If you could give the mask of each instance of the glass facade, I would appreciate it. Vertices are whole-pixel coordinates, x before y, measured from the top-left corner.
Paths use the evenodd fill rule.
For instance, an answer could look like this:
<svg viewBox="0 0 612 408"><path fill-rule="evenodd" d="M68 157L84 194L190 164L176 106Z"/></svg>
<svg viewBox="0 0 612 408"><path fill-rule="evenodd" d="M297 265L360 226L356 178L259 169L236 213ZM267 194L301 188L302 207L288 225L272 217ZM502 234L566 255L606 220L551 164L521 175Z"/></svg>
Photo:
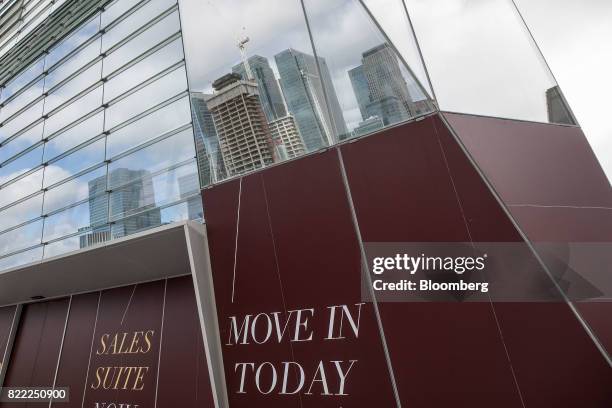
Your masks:
<svg viewBox="0 0 612 408"><path fill-rule="evenodd" d="M494 0L480 4L434 4L413 0L180 0L149 0L88 0L78 1L14 0L0 4L0 264L4 268L46 258L175 221L204 218L199 192L201 188L383 130L440 110L576 125L575 118L511 0ZM501 17L493 23L487 14ZM508 79L507 73L522 74Z"/></svg>
<svg viewBox="0 0 612 408"><path fill-rule="evenodd" d="M3 269L58 255L175 221L202 218L198 173L178 5L175 0L126 1L119 0L97 8L91 2L89 13L77 27L7 79L0 91L0 263ZM49 3L39 28L43 33L52 30L44 19L61 6L60 2L40 1L39 8ZM26 18L13 36L18 40L25 36ZM9 57L24 47L20 44L2 49ZM17 2L19 11L31 15L33 11L26 11L27 2ZM3 42L10 33L6 30L1 35ZM7 5L3 13L15 12Z"/></svg>

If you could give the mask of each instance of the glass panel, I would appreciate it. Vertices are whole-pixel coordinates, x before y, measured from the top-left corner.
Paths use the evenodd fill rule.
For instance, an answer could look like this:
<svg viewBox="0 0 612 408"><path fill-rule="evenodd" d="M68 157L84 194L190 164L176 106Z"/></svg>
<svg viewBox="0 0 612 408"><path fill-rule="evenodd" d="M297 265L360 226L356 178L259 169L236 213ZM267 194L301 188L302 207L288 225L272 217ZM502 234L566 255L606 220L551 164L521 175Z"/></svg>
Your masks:
<svg viewBox="0 0 612 408"><path fill-rule="evenodd" d="M319 59L319 65L325 89L330 122L335 130L335 139L340 140L353 136L359 136L379 130L385 126L397 124L433 110L433 106L428 100L420 85L397 54L394 49L377 27L358 0L334 0L326 1L324 6L315 0L305 0L306 7ZM351 26L350 30L342 29Z"/></svg>
<svg viewBox="0 0 612 408"><path fill-rule="evenodd" d="M110 163L109 166L109 188L114 190L118 186L132 182L168 168L174 165L195 157L193 138L193 134L190 128L170 137Z"/></svg>
<svg viewBox="0 0 612 408"><path fill-rule="evenodd" d="M0 146L0 163L1 163L26 149L41 140L43 131L43 123L41 122L22 133L14 139L7 143Z"/></svg>
<svg viewBox="0 0 612 408"><path fill-rule="evenodd" d="M44 161L46 162L92 138L99 135L103 132L104 113L100 112L78 124L67 129L50 140L45 144Z"/></svg>
<svg viewBox="0 0 612 408"><path fill-rule="evenodd" d="M179 16L177 10L131 40L121 47L109 54L104 61L103 76L107 76L136 57L142 54L153 47L180 30Z"/></svg>
<svg viewBox="0 0 612 408"><path fill-rule="evenodd" d="M42 186L43 169L41 169L31 174L30 174L15 182L0 188L0 208L1 208L11 203L19 200L36 192L41 190ZM7 180L0 178L0 185L5 183Z"/></svg>
<svg viewBox="0 0 612 408"><path fill-rule="evenodd" d="M5 270L18 267L41 260L43 253L43 247L42 246L23 252L4 258L0 258L0 270Z"/></svg>
<svg viewBox="0 0 612 408"><path fill-rule="evenodd" d="M547 99L552 103L565 103L561 100L556 100L556 84L517 13L512 1L505 0L471 1L440 0L435 2L405 0L417 33L432 80L433 86L441 109L450 111L545 122L557 120L553 112L550 118L547 109Z"/></svg>
<svg viewBox="0 0 612 408"><path fill-rule="evenodd" d="M54 91L46 98L45 107L45 113L49 112L68 101L101 79L101 72L102 62L100 61L76 76L58 89Z"/></svg>
<svg viewBox="0 0 612 408"><path fill-rule="evenodd" d="M104 150L105 140L101 139L47 166L45 170L44 185L45 188L69 177L94 165L104 161Z"/></svg>
<svg viewBox="0 0 612 408"><path fill-rule="evenodd" d="M106 7L106 10L102 14L102 26L105 27L130 9L137 4L143 2L142 0L118 0Z"/></svg>
<svg viewBox="0 0 612 408"><path fill-rule="evenodd" d="M39 217L41 216L41 212L43 200L43 194L38 195L6 209L0 212L0 232Z"/></svg>
<svg viewBox="0 0 612 408"><path fill-rule="evenodd" d="M53 134L59 130L65 127L100 107L102 103L103 87L99 87L95 89L53 115L45 121L45 125L44 136L47 137Z"/></svg>
<svg viewBox="0 0 612 408"><path fill-rule="evenodd" d="M100 40L96 40L91 43L74 55L72 56L46 76L45 83L45 90L51 89L69 76L83 67L100 55Z"/></svg>
<svg viewBox="0 0 612 408"><path fill-rule="evenodd" d="M49 54L46 58L46 69L49 70L54 65L92 37L99 31L99 15L97 15L85 25L80 28L61 42L51 50Z"/></svg>
<svg viewBox="0 0 612 408"><path fill-rule="evenodd" d="M103 36L103 51L107 50L127 37L127 36L141 27L175 4L176 4L176 0L149 0L146 4L112 28Z"/></svg>
<svg viewBox="0 0 612 408"><path fill-rule="evenodd" d="M131 67L115 76L105 84L105 90L104 97L105 103L115 98L171 66L179 61L183 58L182 42L179 38L152 54L148 56Z"/></svg>
<svg viewBox="0 0 612 408"><path fill-rule="evenodd" d="M111 158L122 152L179 127L190 122L190 112L189 99L186 97L153 112L146 116L112 133L108 136L107 147L107 158Z"/></svg>
<svg viewBox="0 0 612 408"><path fill-rule="evenodd" d="M151 108L164 101L182 92L187 90L187 85L185 69L182 67L157 80L115 104L111 105L106 112L106 117L105 128L110 129L132 117Z"/></svg>
<svg viewBox="0 0 612 408"><path fill-rule="evenodd" d="M3 122L33 101L42 95L43 91L44 81L42 78L41 80L31 86L27 89L20 93L17 97L13 99L4 106L0 112L0 122Z"/></svg>
<svg viewBox="0 0 612 408"><path fill-rule="evenodd" d="M106 165L74 179L68 181L48 190L45 194L44 208L43 213L47 214L89 198L92 198L102 194L106 191Z"/></svg>
<svg viewBox="0 0 612 408"><path fill-rule="evenodd" d="M93 228L86 228L87 231L79 235L50 243L45 246L44 258L46 259L84 248L103 243L109 240L111 235L110 232L110 227L97 227Z"/></svg>
<svg viewBox="0 0 612 408"><path fill-rule="evenodd" d="M104 195L93 200L67 209L64 211L48 216L45 220L43 239L46 242L79 232L85 231L89 229L93 226L104 224L107 222L108 197Z"/></svg>
<svg viewBox="0 0 612 408"><path fill-rule="evenodd" d="M0 129L0 141L2 142L42 117L42 113L44 101L41 101L33 105L3 125Z"/></svg>
<svg viewBox="0 0 612 408"><path fill-rule="evenodd" d="M40 59L29 67L6 85L0 97L0 102L3 102L13 95L43 73L44 67L44 60Z"/></svg>
<svg viewBox="0 0 612 408"><path fill-rule="evenodd" d="M0 179L5 180L11 180L42 164L42 160L43 144L35 148L29 152L10 162L3 165L0 169Z"/></svg>
<svg viewBox="0 0 612 408"><path fill-rule="evenodd" d="M199 201L199 182L195 161L188 164L164 173L152 176L149 172L143 171L138 175L133 174L133 170L122 168L116 169L110 173L111 183L123 184L113 190L110 196L110 214L111 220L115 220L156 207L163 206L180 200L180 199L197 195ZM131 179L138 176L137 181L126 184L122 183L123 179Z"/></svg>
<svg viewBox="0 0 612 408"><path fill-rule="evenodd" d="M41 243L41 235L43 222L42 219L18 228L4 233L0 235L0 256L34 246Z"/></svg>

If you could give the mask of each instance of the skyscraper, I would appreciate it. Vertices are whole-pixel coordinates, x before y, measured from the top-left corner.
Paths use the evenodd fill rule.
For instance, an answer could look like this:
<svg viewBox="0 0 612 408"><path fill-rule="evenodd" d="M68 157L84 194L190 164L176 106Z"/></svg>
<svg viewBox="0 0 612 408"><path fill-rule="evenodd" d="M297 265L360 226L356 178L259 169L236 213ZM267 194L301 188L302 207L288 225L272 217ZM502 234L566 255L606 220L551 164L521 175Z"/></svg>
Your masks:
<svg viewBox="0 0 612 408"><path fill-rule="evenodd" d="M276 78L267 58L257 55L248 58L248 63L253 76L258 85L259 95L263 110L266 116L268 123L282 117L286 117L286 111L281 92ZM244 80L248 80L247 74L244 64L240 63L232 68L232 72L240 74Z"/></svg>
<svg viewBox="0 0 612 408"><path fill-rule="evenodd" d="M337 139L342 139L348 133L340 105L332 82L330 73L324 58L318 57L321 78L317 66L317 61L314 56L292 49L287 49L276 55L275 59L280 76L280 82L289 112L293 115L307 150L312 151L329 145Z"/></svg>
<svg viewBox="0 0 612 408"><path fill-rule="evenodd" d="M253 81L242 80L240 74L228 74L212 83L216 92L207 102L207 106L212 114L219 139L220 147L227 172L230 176L237 175L271 164L274 160L272 141L265 115L260 102L257 83Z"/></svg>
<svg viewBox="0 0 612 408"><path fill-rule="evenodd" d="M214 95L197 92L191 92L191 99L192 103L195 141L197 158L201 185L205 186L223 179L227 176L219 144L217 133L212 115L205 102Z"/></svg>
<svg viewBox="0 0 612 408"><path fill-rule="evenodd" d="M280 159L289 159L297 157L305 153L305 147L296 125L294 118L290 115L289 115L269 123L270 131Z"/></svg>
<svg viewBox="0 0 612 408"><path fill-rule="evenodd" d="M547 89L546 94L548 121L551 123L577 125L577 123L570 108L565 99L558 85Z"/></svg>
<svg viewBox="0 0 612 408"><path fill-rule="evenodd" d="M348 73L355 96L357 100L360 112L363 120L367 120L370 116L370 112L368 112L368 107L371 102L370 96L370 92L367 79L365 75L363 65L360 65L348 71Z"/></svg>

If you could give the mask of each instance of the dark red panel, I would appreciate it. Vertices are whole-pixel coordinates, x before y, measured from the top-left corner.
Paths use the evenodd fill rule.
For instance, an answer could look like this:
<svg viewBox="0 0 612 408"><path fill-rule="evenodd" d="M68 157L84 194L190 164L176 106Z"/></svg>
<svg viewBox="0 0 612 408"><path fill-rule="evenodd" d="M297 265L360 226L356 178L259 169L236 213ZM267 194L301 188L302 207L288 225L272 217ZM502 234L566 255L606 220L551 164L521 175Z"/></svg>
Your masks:
<svg viewBox="0 0 612 408"><path fill-rule="evenodd" d="M68 299L51 301L31 304L24 306L18 331L5 380L5 387L52 387L57 366L68 307ZM13 408L24 407L23 403L6 403L0 405L4 408ZM48 403L31 403L26 406L48 406Z"/></svg>
<svg viewBox="0 0 612 408"><path fill-rule="evenodd" d="M53 403L52 406L69 408L82 406L90 352L92 345L94 326L97 312L99 292L95 293L73 296L70 306L70 312L66 328L56 383L56 387L70 387L70 402Z"/></svg>
<svg viewBox="0 0 612 408"><path fill-rule="evenodd" d="M312 156L243 179L241 188L238 181L204 191L213 272L223 343L229 335L228 317L235 315L282 312L279 316L282 325L289 319L287 333L280 342L224 347L224 356L231 406L300 406L307 407L342 406L394 406L394 400L379 333L370 304L363 306L360 315L358 337L348 336L346 340L326 340L331 305L349 305L356 316L360 299L360 253L336 153L332 151ZM254 386L252 370L246 379L245 394L236 393L241 378L233 369L239 362L271 362L279 371L279 383L283 378L283 363L299 363L304 371L305 387L295 395L280 395L279 388L265 396ZM231 279L233 272L238 196L242 189L235 287L235 300L231 302ZM297 341L288 342L288 338L294 335L296 314L300 308L309 321ZM288 392L297 385L301 376L295 365L289 365ZM334 360L344 371L349 369L342 395L333 395L342 391ZM327 390L318 382L312 383L320 363L325 371ZM265 384L270 385L270 366L265 366Z"/></svg>
<svg viewBox="0 0 612 408"><path fill-rule="evenodd" d="M367 242L387 241L406 242L470 242L466 223L483 238L516 240L516 233L508 229L509 224L496 204L473 174L452 174L449 166L454 165L454 157L448 157L442 148L448 142L439 133L445 131L437 117L429 117L419 122L408 124L342 147L344 160L363 240ZM380 307L385 332L403 404L407 406L428 407L433 406L518 407L521 403L491 306L485 303L469 304L423 303L383 303ZM479 195L477 200L462 203L466 216L464 220L456 189Z"/></svg>
<svg viewBox="0 0 612 408"><path fill-rule="evenodd" d="M2 369L4 357L14 319L16 307L13 306L6 307L0 308L0 370Z"/></svg>
<svg viewBox="0 0 612 408"><path fill-rule="evenodd" d="M103 291L101 296L87 378L84 406L93 406L97 403L136 404L143 406L154 406L161 331L162 313L165 287L165 281L156 282Z"/></svg>
<svg viewBox="0 0 612 408"><path fill-rule="evenodd" d="M205 408L214 406L208 368L191 275L168 280L164 313L164 325L157 393L157 408L171 408L179 406L183 408Z"/></svg>

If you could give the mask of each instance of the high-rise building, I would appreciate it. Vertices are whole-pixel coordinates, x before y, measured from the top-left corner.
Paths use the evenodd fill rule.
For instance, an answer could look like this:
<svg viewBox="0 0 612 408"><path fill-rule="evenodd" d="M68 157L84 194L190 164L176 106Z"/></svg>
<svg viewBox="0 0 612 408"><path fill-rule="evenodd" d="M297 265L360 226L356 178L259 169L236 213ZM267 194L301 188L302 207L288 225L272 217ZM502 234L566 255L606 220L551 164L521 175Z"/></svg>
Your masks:
<svg viewBox="0 0 612 408"><path fill-rule="evenodd" d="M237 64L232 68L232 72L240 74L243 80L255 80L258 85L259 95L263 110L269 123L270 122L287 115L282 95L276 78L267 58L257 55L248 58L249 68L254 78L248 78L244 63Z"/></svg>
<svg viewBox="0 0 612 408"><path fill-rule="evenodd" d="M203 212L200 193L199 195L200 186L198 181L198 177L196 173L191 173L178 178L179 195L182 199L186 199L188 219L193 220L203 220Z"/></svg>
<svg viewBox="0 0 612 408"><path fill-rule="evenodd" d="M212 114L217 132L224 163L229 175L238 175L273 163L274 159L272 141L265 115L261 106L256 82L243 80L239 74L227 74L212 84L216 92L207 102L207 106Z"/></svg>
<svg viewBox="0 0 612 408"><path fill-rule="evenodd" d="M318 58L318 65L314 56L292 49L287 49L276 55L275 60L279 72L281 85L289 112L294 117L303 140L307 151L312 151L332 144L335 140L344 138L348 133L342 112L325 59L321 57ZM319 67L321 72L319 76Z"/></svg>
<svg viewBox="0 0 612 408"><path fill-rule="evenodd" d="M577 125L575 118L561 91L560 87L557 85L546 90L546 94L548 121L551 123Z"/></svg>
<svg viewBox="0 0 612 408"><path fill-rule="evenodd" d="M391 47L385 43L365 51L362 55L363 72L367 80L371 101L376 102L390 97L394 97L400 102L407 117L411 117L413 101L409 92L407 83L402 74L397 56Z"/></svg>
<svg viewBox="0 0 612 408"><path fill-rule="evenodd" d="M202 186L208 185L224 179L226 175L225 167L219 145L219 142L212 114L208 108L206 103L213 95L200 92L191 92L191 97L193 112L193 118L196 152L200 177L200 182Z"/></svg>
<svg viewBox="0 0 612 408"><path fill-rule="evenodd" d="M297 157L305 153L305 147L296 125L294 118L290 115L289 115L269 123L270 131L280 160L289 159Z"/></svg>
<svg viewBox="0 0 612 408"><path fill-rule="evenodd" d="M362 119L365 120L369 118L370 114L368 107L371 102L370 96L370 92L367 79L365 75L363 64L356 67L348 71L348 73L361 115Z"/></svg>
<svg viewBox="0 0 612 408"><path fill-rule="evenodd" d="M377 116L375 116L367 119L359 123L359 124L353 131L353 136L356 137L368 134L374 132L383 128L384 124L381 118Z"/></svg>

